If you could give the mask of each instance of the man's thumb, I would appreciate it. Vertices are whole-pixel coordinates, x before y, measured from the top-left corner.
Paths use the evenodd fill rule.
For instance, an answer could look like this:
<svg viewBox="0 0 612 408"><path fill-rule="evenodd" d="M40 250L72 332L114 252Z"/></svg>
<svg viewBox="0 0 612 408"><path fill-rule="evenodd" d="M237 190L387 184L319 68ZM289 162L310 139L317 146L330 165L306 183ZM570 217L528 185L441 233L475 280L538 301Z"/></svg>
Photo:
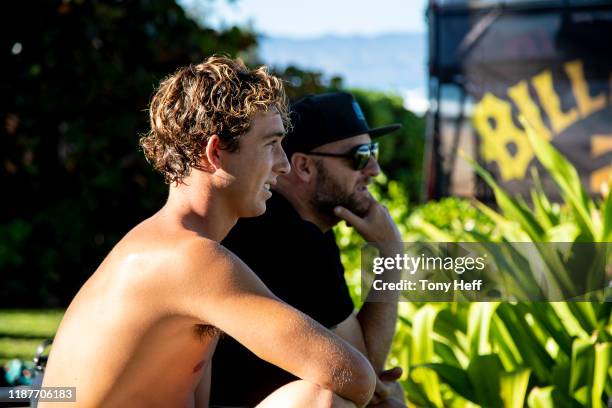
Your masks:
<svg viewBox="0 0 612 408"><path fill-rule="evenodd" d="M383 381L396 381L402 376L403 372L403 370L399 367L395 367L384 371L379 374L379 378Z"/></svg>

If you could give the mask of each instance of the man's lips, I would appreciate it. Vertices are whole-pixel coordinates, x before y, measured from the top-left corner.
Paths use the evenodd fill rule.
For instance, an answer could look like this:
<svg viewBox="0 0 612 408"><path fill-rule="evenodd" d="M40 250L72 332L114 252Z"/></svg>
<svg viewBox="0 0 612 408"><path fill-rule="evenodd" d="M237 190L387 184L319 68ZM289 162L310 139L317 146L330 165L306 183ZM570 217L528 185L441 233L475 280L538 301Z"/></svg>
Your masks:
<svg viewBox="0 0 612 408"><path fill-rule="evenodd" d="M368 191L368 185L371 184L371 180L369 179L357 184L356 190L361 192L365 192Z"/></svg>
<svg viewBox="0 0 612 408"><path fill-rule="evenodd" d="M276 184L276 180L272 180L265 183L264 182L263 188L264 190L269 191L270 191L271 187L275 185Z"/></svg>

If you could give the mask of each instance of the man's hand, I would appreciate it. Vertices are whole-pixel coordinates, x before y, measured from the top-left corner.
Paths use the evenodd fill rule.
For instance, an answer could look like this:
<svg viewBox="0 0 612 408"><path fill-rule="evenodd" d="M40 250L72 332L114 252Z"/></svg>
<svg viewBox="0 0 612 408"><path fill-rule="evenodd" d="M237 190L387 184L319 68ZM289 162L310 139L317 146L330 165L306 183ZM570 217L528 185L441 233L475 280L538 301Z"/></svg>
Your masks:
<svg viewBox="0 0 612 408"><path fill-rule="evenodd" d="M373 201L365 215L361 218L346 208L339 206L334 208L334 214L354 227L361 236L368 242L380 244L384 243L401 242L402 240L399 230L390 215L388 209L376 201Z"/></svg>
<svg viewBox="0 0 612 408"><path fill-rule="evenodd" d="M399 367L394 367L394 368L381 372L377 379L375 392L368 406L385 407L405 407L403 396L403 391L397 380L401 377L403 370Z"/></svg>

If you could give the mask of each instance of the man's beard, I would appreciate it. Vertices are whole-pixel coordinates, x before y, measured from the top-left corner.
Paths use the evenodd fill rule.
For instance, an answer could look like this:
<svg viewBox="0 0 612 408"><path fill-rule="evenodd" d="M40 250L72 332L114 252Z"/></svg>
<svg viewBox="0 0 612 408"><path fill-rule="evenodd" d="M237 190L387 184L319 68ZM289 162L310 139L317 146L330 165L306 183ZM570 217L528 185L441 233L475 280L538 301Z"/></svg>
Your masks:
<svg viewBox="0 0 612 408"><path fill-rule="evenodd" d="M333 209L338 206L346 208L358 216L363 217L367 212L372 202L363 198L360 199L357 192L348 192L338 183L334 180L323 166L321 162L317 162L317 185L314 196L311 201L312 205L320 214L338 220L334 214Z"/></svg>

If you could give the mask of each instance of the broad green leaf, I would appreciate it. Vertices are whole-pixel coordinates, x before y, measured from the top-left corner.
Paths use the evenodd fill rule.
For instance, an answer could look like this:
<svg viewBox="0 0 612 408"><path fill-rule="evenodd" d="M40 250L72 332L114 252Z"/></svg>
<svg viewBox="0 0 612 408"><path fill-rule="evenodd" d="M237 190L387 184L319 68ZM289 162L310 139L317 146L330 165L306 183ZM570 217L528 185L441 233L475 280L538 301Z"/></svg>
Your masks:
<svg viewBox="0 0 612 408"><path fill-rule="evenodd" d="M409 377L408 378L400 381L402 387L405 391L408 400L420 407L429 408L437 408L437 406L430 401L420 385L416 383Z"/></svg>
<svg viewBox="0 0 612 408"><path fill-rule="evenodd" d="M426 364L424 366L433 370L456 392L464 398L473 402L478 403L473 385L470 380L466 371L462 369L452 365L440 363L432 363Z"/></svg>
<svg viewBox="0 0 612 408"><path fill-rule="evenodd" d="M595 313L594 307L594 303L588 302L568 302L568 307L572 312L572 313L585 331L590 336L597 327L597 317Z"/></svg>
<svg viewBox="0 0 612 408"><path fill-rule="evenodd" d="M602 397L605 387L606 381L612 380L608 374L608 370L612 365L612 343L601 343L599 344L595 344L595 353L593 375L591 387L591 406L594 408L604 408L602 401Z"/></svg>
<svg viewBox="0 0 612 408"><path fill-rule="evenodd" d="M435 320L440 308L427 304L418 310L412 321L412 339L410 357L411 362L410 375L413 381L421 386L430 402L436 406L441 407L443 403L440 391L440 384L436 373L429 369L422 367L417 367L426 363L430 363L434 362L433 330Z"/></svg>
<svg viewBox="0 0 612 408"><path fill-rule="evenodd" d="M491 353L492 349L489 339L490 335L491 320L499 303L487 302L475 302L470 305L468 317L468 329L467 334L470 347L470 356L489 354Z"/></svg>
<svg viewBox="0 0 612 408"><path fill-rule="evenodd" d="M587 338L590 336L590 333L585 330L576 316L571 307L571 303L567 302L551 302L550 305L555 311L558 317L566 332L572 337Z"/></svg>
<svg viewBox="0 0 612 408"><path fill-rule="evenodd" d="M515 343L512 335L508 330L499 317L496 314L492 320L491 333L495 347L495 351L499 356L506 371L513 371L524 365L522 358Z"/></svg>
<svg viewBox="0 0 612 408"><path fill-rule="evenodd" d="M522 408L524 405L527 388L531 371L530 369L523 369L510 373L505 373L501 375L501 397L505 408Z"/></svg>
<svg viewBox="0 0 612 408"><path fill-rule="evenodd" d="M554 387L549 386L541 388L537 387L533 388L529 394L528 399L528 408L554 408L554 403L552 394Z"/></svg>
<svg viewBox="0 0 612 408"><path fill-rule="evenodd" d="M592 384L592 376L594 368L594 354L593 341L590 339L576 339L573 344L571 360L570 393L577 401L586 406L590 398L589 391Z"/></svg>
<svg viewBox="0 0 612 408"><path fill-rule="evenodd" d="M612 194L610 194L610 189L612 189L612 179L609 184L608 191L609 191L604 201L601 209L603 221L603 225L601 237L601 242L612 242Z"/></svg>
<svg viewBox="0 0 612 408"><path fill-rule="evenodd" d="M476 395L477 403L484 407L492 408L503 407L500 391L500 381L503 370L502 365L497 355L481 355L472 358L468 367L467 372L470 381L474 386L474 390Z"/></svg>

